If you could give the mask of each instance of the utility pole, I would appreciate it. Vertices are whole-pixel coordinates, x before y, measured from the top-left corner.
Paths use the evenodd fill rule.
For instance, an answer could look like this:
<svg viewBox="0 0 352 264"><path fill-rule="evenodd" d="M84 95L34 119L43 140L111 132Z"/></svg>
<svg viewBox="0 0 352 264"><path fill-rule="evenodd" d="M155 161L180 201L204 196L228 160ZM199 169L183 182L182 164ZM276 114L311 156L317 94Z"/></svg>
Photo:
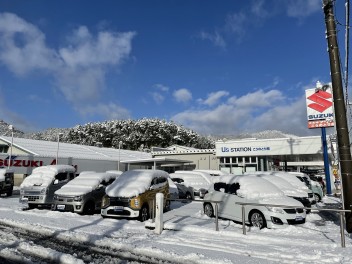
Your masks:
<svg viewBox="0 0 352 264"><path fill-rule="evenodd" d="M336 128L341 177L342 183L342 189L343 205L346 210L352 210L352 163L349 138L346 114L346 109L343 91L338 45L337 41L335 20L333 10L333 0L323 0L323 8L325 16L326 32L326 36L328 44L328 48L330 63L330 67L332 84L334 103ZM352 212L345 212L346 224L346 229L348 233L352 233Z"/></svg>

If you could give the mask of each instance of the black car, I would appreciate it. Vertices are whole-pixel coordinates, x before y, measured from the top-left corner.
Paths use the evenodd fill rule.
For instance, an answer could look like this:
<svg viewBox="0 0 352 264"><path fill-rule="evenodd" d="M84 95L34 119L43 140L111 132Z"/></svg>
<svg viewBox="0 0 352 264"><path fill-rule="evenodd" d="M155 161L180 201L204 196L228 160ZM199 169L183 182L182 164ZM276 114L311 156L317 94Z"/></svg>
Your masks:
<svg viewBox="0 0 352 264"><path fill-rule="evenodd" d="M189 186L185 186L184 184L184 180L180 178L172 178L172 180L175 184L177 187L179 195L179 199L183 199L192 200L194 199L194 192L193 188Z"/></svg>

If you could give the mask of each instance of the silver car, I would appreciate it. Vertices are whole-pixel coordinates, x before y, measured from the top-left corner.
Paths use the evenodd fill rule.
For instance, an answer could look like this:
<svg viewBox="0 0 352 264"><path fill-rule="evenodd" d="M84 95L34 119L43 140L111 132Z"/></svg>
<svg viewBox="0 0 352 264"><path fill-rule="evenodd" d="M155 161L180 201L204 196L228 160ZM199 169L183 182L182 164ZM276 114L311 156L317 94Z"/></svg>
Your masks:
<svg viewBox="0 0 352 264"><path fill-rule="evenodd" d="M97 211L101 209L101 203L102 199L105 194L105 188L113 182L118 176L117 174L107 173L88 172L86 173L82 173L74 179L55 192L54 198L54 202L51 208L52 210L73 212L81 214L93 214Z"/></svg>

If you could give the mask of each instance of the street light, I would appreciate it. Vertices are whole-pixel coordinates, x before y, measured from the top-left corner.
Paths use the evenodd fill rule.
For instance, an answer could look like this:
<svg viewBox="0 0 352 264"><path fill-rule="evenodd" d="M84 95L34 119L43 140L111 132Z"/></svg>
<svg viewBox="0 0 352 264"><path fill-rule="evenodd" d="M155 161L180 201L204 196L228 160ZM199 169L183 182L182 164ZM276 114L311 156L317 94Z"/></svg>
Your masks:
<svg viewBox="0 0 352 264"><path fill-rule="evenodd" d="M10 155L9 159L8 168L10 168L11 164L12 157L13 141L13 130L14 130L12 125L9 125L8 129L11 131L11 142L10 151Z"/></svg>
<svg viewBox="0 0 352 264"><path fill-rule="evenodd" d="M57 146L56 161L56 165L58 165L58 160L59 148L59 144L60 136L64 134L60 133L57 135Z"/></svg>
<svg viewBox="0 0 352 264"><path fill-rule="evenodd" d="M118 144L119 148L119 155L118 166L118 170L120 170L120 153L122 142L123 141L119 141L119 146Z"/></svg>

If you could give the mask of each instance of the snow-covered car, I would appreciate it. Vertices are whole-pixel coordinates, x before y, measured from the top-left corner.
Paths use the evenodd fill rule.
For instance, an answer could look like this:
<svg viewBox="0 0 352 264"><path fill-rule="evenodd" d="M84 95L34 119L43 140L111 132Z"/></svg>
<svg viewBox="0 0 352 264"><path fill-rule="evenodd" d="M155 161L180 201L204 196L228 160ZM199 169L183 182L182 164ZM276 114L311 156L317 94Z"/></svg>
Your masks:
<svg viewBox="0 0 352 264"><path fill-rule="evenodd" d="M220 201L218 213L219 217L236 221L242 222L242 206L238 203L254 203L259 205L245 205L245 222L257 227L261 229L265 227L274 228L290 225L301 224L305 223L306 214L301 203L293 198L288 197L274 185L265 179L252 175L241 175L239 176L219 176L214 184L210 187L209 191L205 196L203 206L205 215L212 217L214 216L215 201ZM275 205L288 206L288 208L275 207ZM266 205L260 205L261 204L268 204Z"/></svg>
<svg viewBox="0 0 352 264"><path fill-rule="evenodd" d="M43 207L50 207L53 202L54 193L59 189L66 184L71 180L75 178L75 173L76 169L72 166L68 165L50 165L46 166L43 166L33 169L32 174L26 177L23 181L20 186L20 203L28 203L28 208Z"/></svg>
<svg viewBox="0 0 352 264"><path fill-rule="evenodd" d="M287 181L294 186L299 190L303 190L303 191L307 192L309 201L312 205L316 203L313 192L312 191L308 186L294 175L288 172L282 171L270 171L272 172L267 172L273 175L281 178Z"/></svg>
<svg viewBox="0 0 352 264"><path fill-rule="evenodd" d="M184 180L181 178L172 178L172 180L176 186L178 190L178 198L181 199L193 200L194 198L194 192L193 187L187 186L184 184Z"/></svg>
<svg viewBox="0 0 352 264"><path fill-rule="evenodd" d="M324 196L322 187L321 187L320 183L314 181L310 179L310 178L307 174L300 172L289 172L289 173L294 175L301 181L305 183L308 188L312 191L315 199L315 202L320 202Z"/></svg>
<svg viewBox="0 0 352 264"><path fill-rule="evenodd" d="M81 172L79 176L72 180L55 192L53 200L54 201L51 207L52 210L73 212L81 214L94 214L96 211L101 209L101 205L102 199L105 194L105 188L109 185L115 180L118 175L111 173L86 172Z"/></svg>
<svg viewBox="0 0 352 264"><path fill-rule="evenodd" d="M196 197L203 198L206 193L207 193L208 189L212 183L212 178L208 173L195 171L183 171L179 170L181 171L175 171L175 173L171 173L170 176L172 178L180 178L184 180L184 185L188 187L192 187L194 191L194 196Z"/></svg>
<svg viewBox="0 0 352 264"><path fill-rule="evenodd" d="M255 172L249 173L245 173L245 175L257 175L255 176L261 177L270 182L276 186L282 191L283 191L286 196L291 197L301 202L304 207L309 208L311 207L311 203L309 199L308 198L308 193L305 191L298 188L294 186L286 180L282 178L269 174L271 173L261 171L257 171ZM306 209L306 212L310 212L310 209Z"/></svg>
<svg viewBox="0 0 352 264"><path fill-rule="evenodd" d="M8 195L6 196L11 196L13 191L14 183L14 170L5 168L1 168L0 171L0 194L2 194L6 193Z"/></svg>
<svg viewBox="0 0 352 264"><path fill-rule="evenodd" d="M123 173L109 186L106 189L106 194L103 198L102 203L101 216L106 217L139 218L140 221L145 221L150 218L152 210L154 209L155 199L157 193L163 193L164 197L164 210L168 209L170 204L169 197L169 186L168 181L169 175L167 172L159 170L131 170Z"/></svg>
<svg viewBox="0 0 352 264"><path fill-rule="evenodd" d="M210 170L203 169L205 170L201 169L196 169L192 171L204 172L210 174L212 176L218 176L227 175L230 174L226 172L221 170L212 170L208 169Z"/></svg>

